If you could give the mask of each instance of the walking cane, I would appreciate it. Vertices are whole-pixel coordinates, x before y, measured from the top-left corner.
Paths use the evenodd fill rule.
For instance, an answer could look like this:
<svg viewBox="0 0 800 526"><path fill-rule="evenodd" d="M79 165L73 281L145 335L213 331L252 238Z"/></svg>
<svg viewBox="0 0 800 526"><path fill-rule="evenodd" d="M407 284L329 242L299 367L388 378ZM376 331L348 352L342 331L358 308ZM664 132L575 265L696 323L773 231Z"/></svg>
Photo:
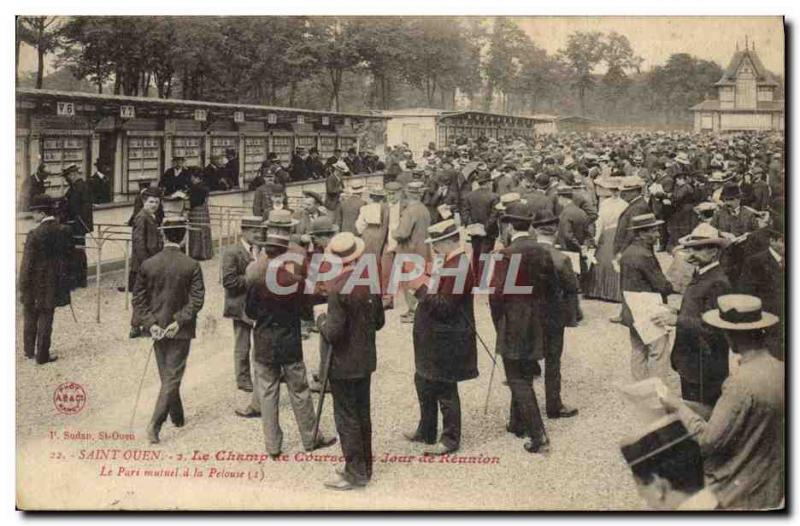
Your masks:
<svg viewBox="0 0 800 526"><path fill-rule="evenodd" d="M71 302L70 301L69 305L73 319L77 325L79 323L75 313L74 308Z"/></svg>
<svg viewBox="0 0 800 526"><path fill-rule="evenodd" d="M133 425L137 409L144 380L149 364L150 358L154 352L154 342L151 347L147 357L140 381L135 399L135 401L129 427L132 432L133 429Z"/></svg>
<svg viewBox="0 0 800 526"><path fill-rule="evenodd" d="M484 416L488 411L488 407L494 374L497 364L496 353L493 355L484 341L473 325L462 311L460 311L464 320L480 342L493 363L486 397L484 407Z"/></svg>
<svg viewBox="0 0 800 526"><path fill-rule="evenodd" d="M320 398L317 408L314 428L313 441L314 445L317 444L319 428L325 395L327 389L332 355L332 349L330 343L323 339L328 352L325 362L325 373L322 379L321 385Z"/></svg>

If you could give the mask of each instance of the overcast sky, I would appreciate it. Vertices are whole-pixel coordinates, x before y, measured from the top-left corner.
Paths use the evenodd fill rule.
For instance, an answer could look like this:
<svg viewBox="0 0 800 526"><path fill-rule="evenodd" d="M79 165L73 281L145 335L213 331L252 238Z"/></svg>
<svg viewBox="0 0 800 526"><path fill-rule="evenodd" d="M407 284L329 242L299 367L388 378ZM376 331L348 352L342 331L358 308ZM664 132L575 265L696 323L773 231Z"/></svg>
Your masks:
<svg viewBox="0 0 800 526"><path fill-rule="evenodd" d="M736 48L736 41L743 50L745 38L755 43L756 50L765 66L774 73L784 75L784 36L782 19L777 17L566 17L514 17L520 27L528 33L537 45L552 54L564 46L568 35L574 31L616 31L627 36L637 54L644 59L643 70L647 70L654 65L663 64L672 53L684 52L719 63L724 69ZM33 49L24 46L21 52L20 71L34 71L36 67L36 55ZM51 70L52 62L48 60L47 71Z"/></svg>

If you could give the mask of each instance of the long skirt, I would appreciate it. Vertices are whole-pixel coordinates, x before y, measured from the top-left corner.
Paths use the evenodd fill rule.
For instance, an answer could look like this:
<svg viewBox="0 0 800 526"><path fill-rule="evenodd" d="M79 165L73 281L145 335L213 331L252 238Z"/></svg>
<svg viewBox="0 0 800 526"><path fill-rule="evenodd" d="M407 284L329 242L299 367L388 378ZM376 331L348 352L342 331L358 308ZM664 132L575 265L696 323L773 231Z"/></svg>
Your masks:
<svg viewBox="0 0 800 526"><path fill-rule="evenodd" d="M586 293L586 297L616 302L622 302L622 296L619 273L615 270L612 262L614 258L613 245L616 228L609 228L604 230L601 234L595 256L596 262L591 266Z"/></svg>
<svg viewBox="0 0 800 526"><path fill-rule="evenodd" d="M204 204L191 208L189 212L189 217L190 227L188 239L189 245L189 254L193 259L201 261L213 258L213 248L208 205Z"/></svg>

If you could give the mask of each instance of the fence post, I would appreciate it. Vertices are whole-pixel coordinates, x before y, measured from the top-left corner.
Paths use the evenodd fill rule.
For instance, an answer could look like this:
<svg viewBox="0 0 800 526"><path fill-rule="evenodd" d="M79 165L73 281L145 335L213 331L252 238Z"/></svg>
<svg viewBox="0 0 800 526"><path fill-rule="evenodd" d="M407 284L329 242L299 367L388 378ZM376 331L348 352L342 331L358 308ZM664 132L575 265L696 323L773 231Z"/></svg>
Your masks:
<svg viewBox="0 0 800 526"><path fill-rule="evenodd" d="M96 322L100 324L101 298L101 287L100 283L101 279L102 253L102 237L94 240L97 246L96 275Z"/></svg>
<svg viewBox="0 0 800 526"><path fill-rule="evenodd" d="M129 290L130 258L130 249L129 244L132 241L126 239L124 244L125 256L124 278L125 294L125 311L129 310Z"/></svg>

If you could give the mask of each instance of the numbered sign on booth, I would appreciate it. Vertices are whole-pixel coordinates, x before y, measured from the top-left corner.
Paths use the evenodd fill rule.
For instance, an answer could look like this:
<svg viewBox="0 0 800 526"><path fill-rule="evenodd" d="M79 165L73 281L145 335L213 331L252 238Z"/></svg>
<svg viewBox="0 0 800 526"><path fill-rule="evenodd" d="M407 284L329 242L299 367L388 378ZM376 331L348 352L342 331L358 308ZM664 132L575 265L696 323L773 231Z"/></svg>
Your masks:
<svg viewBox="0 0 800 526"><path fill-rule="evenodd" d="M207 110L201 109L196 109L194 112L194 120L199 121L205 122L207 119Z"/></svg>
<svg viewBox="0 0 800 526"><path fill-rule="evenodd" d="M74 103L70 102L57 102L57 115L62 116L75 116L75 108Z"/></svg>
<svg viewBox="0 0 800 526"><path fill-rule="evenodd" d="M234 122L237 123L241 123L245 122L245 118L244 113L243 111L237 111L235 112L234 113Z"/></svg>
<svg viewBox="0 0 800 526"><path fill-rule="evenodd" d="M131 119L135 118L135 110L134 106L128 105L121 105L120 108L120 117L123 119Z"/></svg>

